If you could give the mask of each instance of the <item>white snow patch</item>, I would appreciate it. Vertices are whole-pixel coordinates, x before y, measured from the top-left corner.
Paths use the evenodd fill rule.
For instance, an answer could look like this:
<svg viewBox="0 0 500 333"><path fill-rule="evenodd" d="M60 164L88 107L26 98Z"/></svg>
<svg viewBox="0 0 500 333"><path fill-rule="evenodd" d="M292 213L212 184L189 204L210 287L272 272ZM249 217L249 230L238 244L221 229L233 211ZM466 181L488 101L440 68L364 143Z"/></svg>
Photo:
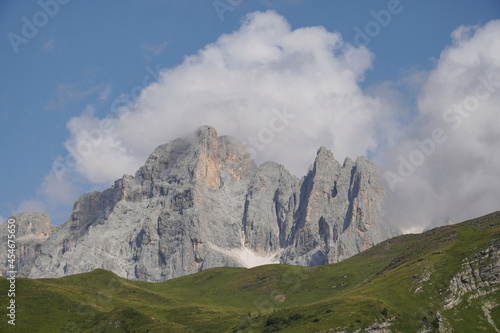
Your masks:
<svg viewBox="0 0 500 333"><path fill-rule="evenodd" d="M208 244L208 246L217 251L225 254L237 260L243 267L247 268L251 268L263 265L274 264L279 264L279 256L281 251L276 252L265 256L260 256L255 252L243 245L239 248L225 249L213 244Z"/></svg>
<svg viewBox="0 0 500 333"><path fill-rule="evenodd" d="M251 250L245 247L241 248L230 252L236 252L237 255L235 257L244 267L249 268L260 266L262 265L275 264L279 263L279 252L272 254L268 256L260 256Z"/></svg>

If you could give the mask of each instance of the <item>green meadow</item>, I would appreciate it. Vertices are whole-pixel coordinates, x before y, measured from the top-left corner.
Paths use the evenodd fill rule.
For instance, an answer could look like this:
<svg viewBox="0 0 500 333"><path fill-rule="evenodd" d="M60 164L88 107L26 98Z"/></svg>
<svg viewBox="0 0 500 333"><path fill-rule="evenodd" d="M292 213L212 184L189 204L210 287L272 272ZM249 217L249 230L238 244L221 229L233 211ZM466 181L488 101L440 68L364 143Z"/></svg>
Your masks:
<svg viewBox="0 0 500 333"><path fill-rule="evenodd" d="M30 279L20 278L16 280L16 326L9 325L7 314L9 282L4 278L0 279L0 301L3 311L0 332L256 332L366 332L366 328L374 325L384 325L391 332L437 332L439 327L450 329L454 332L496 332L494 325L500 329L500 284L492 284L477 291L464 292L456 306L446 309L447 300L454 292L450 287L452 277L463 271L464 260L500 242L500 211L486 216L450 226L437 228L418 235L405 235L388 240L366 251L339 263L315 267L270 265L253 268L217 268L159 283L126 280L108 271L102 270L55 279ZM493 265L500 260L494 257L486 260L483 265ZM484 304L489 304L489 312L485 312Z"/></svg>

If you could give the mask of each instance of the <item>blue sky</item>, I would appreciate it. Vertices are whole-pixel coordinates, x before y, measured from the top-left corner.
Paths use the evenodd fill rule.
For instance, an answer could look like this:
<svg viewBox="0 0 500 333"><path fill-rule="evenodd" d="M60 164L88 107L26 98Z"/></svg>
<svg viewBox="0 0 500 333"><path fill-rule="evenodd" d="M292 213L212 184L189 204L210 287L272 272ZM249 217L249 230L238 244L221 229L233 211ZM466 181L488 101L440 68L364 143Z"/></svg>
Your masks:
<svg viewBox="0 0 500 333"><path fill-rule="evenodd" d="M349 136L335 137L335 129L320 128L327 133L301 148L310 152L307 163L311 163L315 152L312 146L326 145L340 158L364 154L388 169L404 149L404 141L411 141L415 137L425 138L427 134L419 132L427 126L424 108L432 90L433 79L445 65L444 49L454 45L452 33L461 26L474 26L469 35L500 17L500 2L493 0L465 1L392 1L237 1L190 1L170 0L85 2L53 0L0 3L0 129L1 133L0 216L4 218L25 210L46 210L55 224L63 223L69 216L73 202L86 191L107 189L122 172L133 173L138 161L144 161L151 149L178 134L170 128L182 127L186 131L203 124L194 115L183 117L166 112L165 120L183 124L165 125L165 135L154 135L136 145L126 143L140 140L147 127L128 136L123 134L130 124L116 123L120 129L109 145L125 152L114 160L91 155L77 167L68 166L71 147L77 147L81 133L91 133L105 119L120 119L113 105L121 96L134 95L159 79L157 69L179 69L171 76L177 78L203 76L208 67L187 68L186 57L193 56L225 34L244 41L253 39L242 32L242 25L268 27L289 25L282 40L289 38L290 32L309 27L324 27L326 40L338 32L344 42L335 42L334 52L345 53L348 45L361 49L350 70L354 76L349 93L391 110L390 114L376 114L369 124L377 123L374 134L353 145L345 144L338 148L340 142L354 142ZM305 173L305 168L291 157L284 156L279 160L299 176ZM431 188L425 188L438 196L448 183L432 186L440 176L425 179ZM53 172L56 161L66 163L65 175L55 182ZM266 13L269 9L274 12L262 23L250 13ZM471 212L459 214L457 218L491 209L489 205L475 208ZM259 108L281 108L285 106L266 102L263 96ZM494 139L484 151L486 157L499 148ZM418 174L427 177L430 173L422 168L409 183L421 183ZM358 124L346 112L331 121L344 117L346 124ZM221 124L219 134L233 134L229 124ZM463 200L477 193L470 186L465 186ZM100 172L99 162L105 168L112 164L128 165ZM450 214L442 210L429 212L425 218ZM464 33L456 38L463 46L471 37ZM462 203L446 201L445 206L451 211ZM262 150L261 160L274 155L270 144L269 152ZM165 85L170 91L183 88L171 82ZM431 159L443 165L444 153ZM231 49L230 43L221 42L218 49ZM276 135L276 145L289 141ZM322 34L320 30L313 30L307 38ZM429 170L439 169L428 158ZM257 93L238 98L262 98ZM344 105L342 99L335 99L331 105ZM214 110L214 125L222 122ZM247 110L248 114L240 117L252 119L253 110ZM264 126L255 119L255 131ZM145 94L144 99L157 100L156 94L149 97ZM310 124L312 133L316 126L313 119ZM131 114L142 112L138 105ZM472 126L468 133L477 134ZM485 124L495 119L486 117ZM264 33L254 38L266 38Z"/></svg>

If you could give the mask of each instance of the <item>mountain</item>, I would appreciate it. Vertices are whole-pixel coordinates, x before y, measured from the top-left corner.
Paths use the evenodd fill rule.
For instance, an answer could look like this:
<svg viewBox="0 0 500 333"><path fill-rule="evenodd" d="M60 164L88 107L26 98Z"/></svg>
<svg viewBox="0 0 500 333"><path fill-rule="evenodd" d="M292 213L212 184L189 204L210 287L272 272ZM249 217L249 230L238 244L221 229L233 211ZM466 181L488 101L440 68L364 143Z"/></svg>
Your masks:
<svg viewBox="0 0 500 333"><path fill-rule="evenodd" d="M385 194L379 182L379 168L362 156L354 161L348 158L341 165L327 148L321 147L311 168L301 180L295 177L282 165L270 161L257 166L241 143L233 137L219 136L214 128L203 125L192 139L178 139L158 147L134 176L125 175L105 191L84 194L75 204L70 218L53 232L43 243L38 254L33 257L31 269L27 268L29 278L56 277L92 271L97 268L109 270L122 277L147 281L161 281L194 273L213 267L251 267L262 264L275 263L314 266L337 262L361 252L386 239L399 234L398 230L382 222L381 203Z"/></svg>
<svg viewBox="0 0 500 333"><path fill-rule="evenodd" d="M108 271L101 270L55 279L16 279L17 327L10 327L5 320L0 321L0 331L5 332L186 332L248 333L253 332L380 332L498 332L500 327L500 211L492 214L457 224L436 228L421 234L402 235L385 241L357 255L338 263L314 267L279 265L268 265L251 268L213 268L191 275L158 283L126 280ZM0 277L0 289L8 290L10 282ZM0 304L7 304L9 300L6 292L0 294Z"/></svg>
<svg viewBox="0 0 500 333"><path fill-rule="evenodd" d="M46 213L34 212L26 212L15 215L15 226L16 230L15 235L17 266L18 276L27 276L32 268L34 261L38 256L42 245L55 230L56 226L52 225L50 219ZM0 224L0 233L5 241L5 251L0 251L0 275L4 275L7 270L7 246L8 224L6 220L4 223Z"/></svg>

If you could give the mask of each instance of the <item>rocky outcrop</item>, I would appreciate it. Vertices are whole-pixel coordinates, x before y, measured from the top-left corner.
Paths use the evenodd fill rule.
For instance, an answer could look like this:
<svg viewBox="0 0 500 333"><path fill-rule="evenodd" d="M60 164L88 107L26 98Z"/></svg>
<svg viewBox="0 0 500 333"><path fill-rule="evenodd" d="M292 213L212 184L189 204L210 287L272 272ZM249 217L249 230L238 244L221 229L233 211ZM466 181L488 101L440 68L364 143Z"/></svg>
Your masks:
<svg viewBox="0 0 500 333"><path fill-rule="evenodd" d="M4 236L2 242L4 248L0 253L0 269L2 276L6 276L6 272L13 270L8 268L8 264L7 260L8 250L7 245L8 225L7 221L12 219L15 220L15 226L14 239L16 246L15 257L16 255L16 269L18 272L17 276L27 276L31 269L37 256L39 255L41 246L55 230L56 226L52 225L50 219L46 213L36 212L25 212L10 217L8 220L0 224L0 234Z"/></svg>
<svg viewBox="0 0 500 333"><path fill-rule="evenodd" d="M444 308L449 309L453 308L462 302L467 294L468 300L489 294L500 290L500 243L490 243L488 247L484 250L479 252L468 258L464 259L460 272L451 279L449 288L450 294L447 298Z"/></svg>
<svg viewBox="0 0 500 333"><path fill-rule="evenodd" d="M352 256L393 235L398 233L381 222L381 201L385 192L378 181L378 168L364 157L360 157L355 161L347 158L342 165L336 161L331 152L322 146L318 151L315 163L300 183L294 212L295 220L289 234L285 252L282 256L282 262L289 264L300 264L318 265L336 262Z"/></svg>
<svg viewBox="0 0 500 333"><path fill-rule="evenodd" d="M161 281L218 266L240 266L249 267L266 263L280 263L312 266L340 261L400 233L381 221L381 203L384 193L378 181L378 168L362 156L355 161L348 159L342 164L336 161L332 153L321 146L313 165L304 178L298 179L280 164L269 162L257 166L240 141L228 136L218 137L213 127L203 126L192 140L178 139L157 148L134 176L125 175L106 191L85 194L75 204L70 218L51 235L40 249L40 253L28 277L54 277L89 271L98 267L110 270L123 277L151 281Z"/></svg>

